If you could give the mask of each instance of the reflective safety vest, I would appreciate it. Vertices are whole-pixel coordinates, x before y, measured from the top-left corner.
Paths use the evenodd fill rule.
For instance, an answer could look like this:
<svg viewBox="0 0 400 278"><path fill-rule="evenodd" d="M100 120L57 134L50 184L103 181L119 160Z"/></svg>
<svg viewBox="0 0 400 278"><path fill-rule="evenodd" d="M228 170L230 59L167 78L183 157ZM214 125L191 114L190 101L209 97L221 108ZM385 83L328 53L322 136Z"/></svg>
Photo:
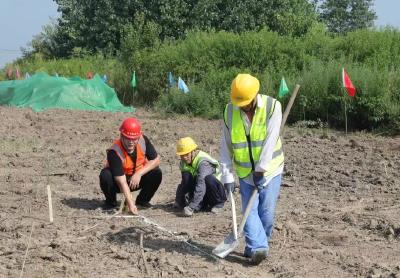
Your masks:
<svg viewBox="0 0 400 278"><path fill-rule="evenodd" d="M269 120L274 112L276 101L274 98L264 95L260 95L262 103L261 108L257 105L250 129L250 134L246 136L246 132L241 115L240 108L229 103L226 107L224 113L224 120L226 125L230 132L233 152L233 157L234 167L238 176L241 178L248 176L251 172L255 170L255 165L259 162L261 153L265 140L267 137L267 128ZM264 176L270 176L284 163L284 157L280 136L275 145L272 159L268 165Z"/></svg>
<svg viewBox="0 0 400 278"><path fill-rule="evenodd" d="M222 176L219 162L206 153L202 151L199 151L195 158L193 160L191 164L188 164L182 160L181 161L180 166L180 170L183 172L190 172L194 178L195 177L196 177L198 173L200 163L204 161L208 161L210 163L214 166L216 170L214 174L215 177L220 181Z"/></svg>
<svg viewBox="0 0 400 278"><path fill-rule="evenodd" d="M113 144L107 151L114 150L117 155L121 159L124 172L124 174L128 176L132 176L135 172L143 168L148 161L145 155L146 151L146 145L143 136L141 136L136 146L136 161L134 162L129 155L125 150L120 139L116 140ZM106 165L108 167L108 161Z"/></svg>

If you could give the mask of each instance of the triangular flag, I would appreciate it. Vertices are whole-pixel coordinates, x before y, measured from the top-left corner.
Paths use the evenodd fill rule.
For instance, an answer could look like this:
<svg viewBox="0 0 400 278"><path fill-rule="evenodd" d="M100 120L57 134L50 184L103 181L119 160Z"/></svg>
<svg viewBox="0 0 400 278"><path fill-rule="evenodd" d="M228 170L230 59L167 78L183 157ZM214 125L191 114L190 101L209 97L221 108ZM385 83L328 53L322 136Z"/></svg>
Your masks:
<svg viewBox="0 0 400 278"><path fill-rule="evenodd" d="M343 86L346 90L347 91L349 96L352 97L354 97L356 92L356 89L353 84L344 68L342 70L342 76Z"/></svg>
<svg viewBox="0 0 400 278"><path fill-rule="evenodd" d="M280 84L279 91L279 92L278 96L281 98L286 95L289 91L289 89L284 78L282 77Z"/></svg>
<svg viewBox="0 0 400 278"><path fill-rule="evenodd" d="M188 93L189 91L189 89L185 83L181 78L180 76L178 79L178 89L182 90L184 93Z"/></svg>
<svg viewBox="0 0 400 278"><path fill-rule="evenodd" d="M132 89L133 88L135 88L137 86L136 75L134 70L132 77L131 82Z"/></svg>
<svg viewBox="0 0 400 278"><path fill-rule="evenodd" d="M176 83L171 72L169 72L168 75L168 80L169 84L172 88L173 85L174 87Z"/></svg>

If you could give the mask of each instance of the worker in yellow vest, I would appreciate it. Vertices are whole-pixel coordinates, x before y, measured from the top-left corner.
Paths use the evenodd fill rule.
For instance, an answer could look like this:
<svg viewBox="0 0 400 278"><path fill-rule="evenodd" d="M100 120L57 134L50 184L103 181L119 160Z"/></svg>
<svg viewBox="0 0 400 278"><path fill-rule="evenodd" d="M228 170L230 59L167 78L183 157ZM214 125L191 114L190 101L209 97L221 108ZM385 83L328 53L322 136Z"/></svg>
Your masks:
<svg viewBox="0 0 400 278"><path fill-rule="evenodd" d="M220 181L221 175L219 162L206 153L197 149L198 147L194 140L190 137L180 138L177 144L177 148L176 152L181 158L180 168L182 176L181 182L178 186L174 205L176 208L183 209L183 215L189 217L193 215L193 213L202 209L209 210L214 213L218 213L223 210L223 207L226 200L226 194L223 186Z"/></svg>
<svg viewBox="0 0 400 278"><path fill-rule="evenodd" d="M282 143L279 135L282 118L282 111L280 102L273 98L259 93L260 84L258 79L248 74L238 74L231 84L231 103L227 104L224 113L224 119L223 130L220 148L220 158L222 174L222 181L227 191L234 191L234 181L233 168L239 178L240 190L242 205L242 213L246 208L254 189L259 190L244 227L244 233L246 242L244 256L250 258L250 263L259 264L267 257L269 248L268 243L272 233L274 220L275 209L279 194L284 163L284 155L282 149Z"/></svg>

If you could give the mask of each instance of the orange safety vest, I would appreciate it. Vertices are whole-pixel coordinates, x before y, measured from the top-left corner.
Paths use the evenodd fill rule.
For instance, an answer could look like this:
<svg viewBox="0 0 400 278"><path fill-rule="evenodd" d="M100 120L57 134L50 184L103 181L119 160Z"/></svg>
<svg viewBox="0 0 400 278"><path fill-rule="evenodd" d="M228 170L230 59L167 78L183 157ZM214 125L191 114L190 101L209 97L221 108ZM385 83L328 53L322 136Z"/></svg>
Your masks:
<svg viewBox="0 0 400 278"><path fill-rule="evenodd" d="M145 155L146 151L146 145L143 136L141 136L136 146L136 156L137 154L136 162L136 166L135 164L132 160L128 153L125 150L120 139L114 141L113 145L108 149L107 148L107 152L110 150L114 150L121 160L122 162L123 169L126 176L131 176L137 171L143 168L147 162L148 161ZM107 167L108 165L108 160L106 166Z"/></svg>

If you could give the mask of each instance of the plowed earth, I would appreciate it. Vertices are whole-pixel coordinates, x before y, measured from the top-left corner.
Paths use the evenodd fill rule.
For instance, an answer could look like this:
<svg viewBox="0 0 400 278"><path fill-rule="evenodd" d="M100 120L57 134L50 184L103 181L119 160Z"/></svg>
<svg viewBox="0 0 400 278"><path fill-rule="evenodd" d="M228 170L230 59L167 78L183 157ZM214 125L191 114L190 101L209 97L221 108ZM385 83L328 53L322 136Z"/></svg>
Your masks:
<svg viewBox="0 0 400 278"><path fill-rule="evenodd" d="M176 187L179 182L178 159L174 153L176 141L183 136L192 136L204 150L218 157L221 122L179 116L165 119L154 112L140 109L134 115L142 121L144 130L154 144L162 159L163 182L152 201L154 208L139 211L146 218L130 217L111 217L115 211L105 211L100 208L104 199L97 181L105 155L105 150L118 135L118 127L121 121L131 114L53 110L37 113L27 109L0 107L0 277L89 277L356 277L400 277L400 138L386 138L363 133L345 135L331 130L287 128L283 137L286 159L284 178L276 213L276 224L270 245L271 249L268 259L258 266L251 266L242 255L243 243L225 260L216 260L210 252L231 230L230 203L226 204L224 211L219 216L203 211L190 218L184 218L172 208ZM50 224L46 188L51 186L54 222ZM237 212L240 217L240 196L236 193ZM140 248L140 234L143 234L143 249Z"/></svg>

